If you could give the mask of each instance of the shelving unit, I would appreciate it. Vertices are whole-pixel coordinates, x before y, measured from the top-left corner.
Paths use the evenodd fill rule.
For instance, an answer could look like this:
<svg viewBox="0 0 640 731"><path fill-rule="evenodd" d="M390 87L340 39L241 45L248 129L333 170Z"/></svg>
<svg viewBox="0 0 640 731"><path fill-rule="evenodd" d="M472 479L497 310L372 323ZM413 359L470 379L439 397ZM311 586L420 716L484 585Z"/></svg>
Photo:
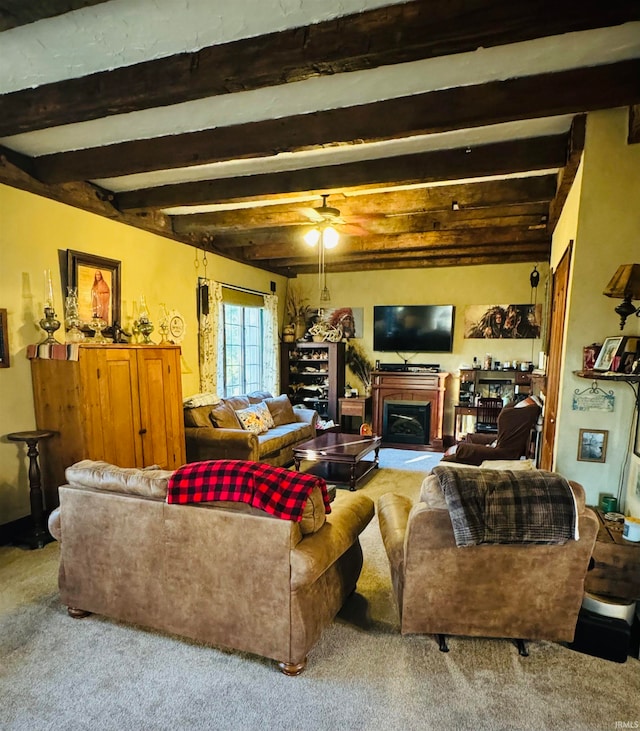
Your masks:
<svg viewBox="0 0 640 731"><path fill-rule="evenodd" d="M472 406L474 397L478 394L483 397L500 397L507 396L509 400L521 400L532 393L532 384L536 377L528 371L520 371L512 369L502 370L460 369L460 390L459 401L460 405L468 404Z"/></svg>
<svg viewBox="0 0 640 731"><path fill-rule="evenodd" d="M281 391L288 394L293 405L300 404L317 411L321 419L331 419L338 423L338 399L344 395L345 375L345 344L341 342L333 343L298 342L296 343L283 343L281 353Z"/></svg>

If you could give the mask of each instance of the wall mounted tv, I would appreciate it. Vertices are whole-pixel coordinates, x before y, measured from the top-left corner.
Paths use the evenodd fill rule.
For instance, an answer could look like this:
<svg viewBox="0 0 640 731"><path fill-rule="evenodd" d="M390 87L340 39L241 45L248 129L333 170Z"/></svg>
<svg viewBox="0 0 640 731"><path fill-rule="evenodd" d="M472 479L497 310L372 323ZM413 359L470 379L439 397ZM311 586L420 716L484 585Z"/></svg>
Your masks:
<svg viewBox="0 0 640 731"><path fill-rule="evenodd" d="M375 351L386 352L453 352L454 314L454 305L418 305L396 306L374 306L374 331L373 346Z"/></svg>

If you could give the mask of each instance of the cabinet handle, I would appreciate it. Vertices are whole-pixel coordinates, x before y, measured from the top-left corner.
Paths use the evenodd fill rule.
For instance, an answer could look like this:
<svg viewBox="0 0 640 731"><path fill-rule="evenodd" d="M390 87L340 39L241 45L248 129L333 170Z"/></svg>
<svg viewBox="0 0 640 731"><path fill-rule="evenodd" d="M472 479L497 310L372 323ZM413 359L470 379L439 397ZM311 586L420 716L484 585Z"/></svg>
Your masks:
<svg viewBox="0 0 640 731"><path fill-rule="evenodd" d="M147 430L143 428L139 430L139 434L142 435L146 434L147 432Z"/></svg>

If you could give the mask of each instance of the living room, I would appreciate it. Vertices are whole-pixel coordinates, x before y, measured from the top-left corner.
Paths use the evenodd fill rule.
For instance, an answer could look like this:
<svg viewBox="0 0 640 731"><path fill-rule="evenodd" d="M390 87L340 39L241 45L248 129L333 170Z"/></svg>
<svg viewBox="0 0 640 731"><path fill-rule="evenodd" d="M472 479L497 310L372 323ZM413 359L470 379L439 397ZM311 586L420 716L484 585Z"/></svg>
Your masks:
<svg viewBox="0 0 640 731"><path fill-rule="evenodd" d="M583 347L620 333L615 301L602 292L620 264L638 262L640 221L640 145L628 141L632 113L627 105L587 112L584 150L553 234L550 257L524 261L473 265L334 271L329 251L326 278L331 307L362 308L363 329L358 338L371 360L401 362L399 355L373 351L373 309L375 305L450 304L456 308L452 353L413 355L414 362L436 362L451 375L451 393L445 413L445 433L452 435L458 368L490 352L496 361L538 361L546 347L552 277L565 251L572 248L559 387L553 469L584 486L588 504L597 504L602 494L618 495L625 512L640 516L640 458L633 451L635 396L625 383L597 381L599 386L615 396L614 412L574 410L573 395L591 384L574 374L583 368ZM457 702L451 714L435 710L426 727L446 724L482 728L513 722L513 727L528 728L573 725L572 697L582 697L596 721L583 727L600 728L604 713L591 696L589 677L608 689L611 724L638 718L633 669L584 656L561 677L558 654L549 661L549 644L534 645L530 665L519 665L495 643L470 643L467 657L461 640L448 659L426 642L404 650L399 635L390 639L385 630L396 620L390 586L372 584L373 612L354 633L363 644L354 656L348 615L329 631L325 647L310 660L309 680L298 678L311 702L301 711L290 688L273 669L232 653L221 653L220 675L211 673L206 648L160 636L156 646L136 637L136 630L99 623L115 643L89 628L96 655L40 644L37 648L64 663L78 663L57 683L69 700L68 728L77 727L91 692L104 705L92 707L94 728L126 728L131 719L153 718L152 727L163 728L162 717L175 719L164 695L151 690L139 717L123 670L111 677L126 701L114 710L112 694L100 685L101 663L116 668L121 654L136 672L165 689L167 682L182 683L181 673L189 672L190 702L199 694L229 699L229 706L250 708L248 716L235 715L219 728L259 727L261 701L277 707L276 694L262 693L273 683L290 721L307 713L311 727L323 727L320 720L337 712L317 699L318 688L329 688L344 710L333 726L413 728L424 680L415 664L437 662L441 682L429 697L429 704L444 710L452 683L462 698L469 696L472 712ZM303 273L294 278L208 251L124 223L116 213L112 220L57 200L44 187L41 194L15 182L15 171L2 159L0 183L0 307L7 310L7 340L10 367L0 369L0 435L35 429L33 386L27 347L41 341L45 283L50 271L57 317L62 318L68 250L120 261L121 325L129 333L142 295L156 327L150 338L158 343L161 306L181 313L187 326L181 345L182 393L186 397L200 392L198 324L198 277L206 277L243 290L277 294L279 333L287 323L286 294L293 281L315 306L318 296L318 273ZM543 338L519 340L465 339L464 314L466 306L534 301L543 306ZM3 436L0 441L0 529L25 518L30 510L25 454ZM24 576L11 575L22 592L13 627L27 614L28 620L9 643L12 653L33 636L46 637L36 618L44 611L30 599L31 583L41 580L45 569L34 550L28 557ZM578 460L579 431L590 428L609 432L605 462ZM528 697L514 712L509 702L531 681L538 699ZM61 727L60 716L28 718L34 727ZM640 336L640 317L630 316L621 335ZM205 704L210 714L229 712L217 700ZM529 277L534 265L541 276L534 292ZM553 696L548 717L541 710L546 693ZM285 716L269 710L268 722L281 724ZM26 693L11 702L27 708L31 700ZM207 727L207 721L195 714L190 727ZM112 708L113 717L104 724L96 715ZM380 671L387 652L389 669L400 681ZM358 676L368 683L350 696ZM88 685L87 695L76 696L74 686ZM58 606L52 593L44 598L48 608ZM166 653L169 663L158 662L155 651ZM193 678L192 667L199 667L200 682ZM251 686L261 688L257 705ZM310 671L316 659L319 677ZM332 676L332 663L343 666ZM26 659L35 665L36 652ZM575 687L568 680L580 676Z"/></svg>

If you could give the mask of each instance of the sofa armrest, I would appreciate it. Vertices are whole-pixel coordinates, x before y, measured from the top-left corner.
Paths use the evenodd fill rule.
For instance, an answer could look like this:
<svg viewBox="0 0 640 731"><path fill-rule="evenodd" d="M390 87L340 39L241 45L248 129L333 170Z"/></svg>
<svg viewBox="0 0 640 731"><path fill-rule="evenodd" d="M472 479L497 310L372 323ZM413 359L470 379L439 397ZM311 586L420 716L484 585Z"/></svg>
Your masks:
<svg viewBox="0 0 640 731"><path fill-rule="evenodd" d="M240 429L231 429L207 427L185 427L185 434L188 461L197 461L215 459L236 459L254 461L259 461L259 443L257 435L251 432Z"/></svg>
<svg viewBox="0 0 640 731"><path fill-rule="evenodd" d="M474 433L468 433L465 438L465 442L476 445L483 445L488 446L497 441L497 433L490 434Z"/></svg>
<svg viewBox="0 0 640 731"><path fill-rule="evenodd" d="M387 555L393 571L401 569L404 556L404 546L406 530L413 502L405 496L391 493L386 493L379 498L377 505L378 517L381 534Z"/></svg>
<svg viewBox="0 0 640 731"><path fill-rule="evenodd" d="M359 536L374 516L374 504L371 499L363 495L347 493L339 496L332 504L332 512L328 514L324 525L316 532L303 538L291 551L291 589L295 590L311 584L319 577L357 541Z"/></svg>
<svg viewBox="0 0 640 731"><path fill-rule="evenodd" d="M296 421L308 424L310 424L315 427L319 417L317 411L311 409L303 408L294 408L293 411L296 417Z"/></svg>

